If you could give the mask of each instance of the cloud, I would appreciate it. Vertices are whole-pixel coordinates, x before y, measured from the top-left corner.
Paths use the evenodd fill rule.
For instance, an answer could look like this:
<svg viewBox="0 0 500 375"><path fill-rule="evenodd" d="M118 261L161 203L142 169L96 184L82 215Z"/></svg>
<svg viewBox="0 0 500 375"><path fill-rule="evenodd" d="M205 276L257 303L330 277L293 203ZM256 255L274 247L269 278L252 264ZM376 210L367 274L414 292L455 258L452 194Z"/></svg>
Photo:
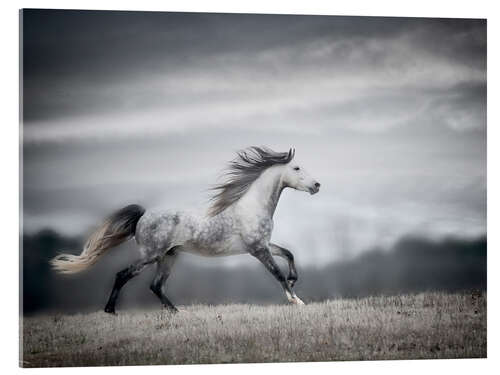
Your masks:
<svg viewBox="0 0 500 375"><path fill-rule="evenodd" d="M139 49L143 58L126 53L118 34L106 31L111 36L96 44L99 51L108 43L118 40L116 55L125 54L123 63L116 62L114 53L108 57L116 64L116 72L111 71L95 56L98 61L88 60L89 66L75 72L49 81L43 75L25 76L25 142L39 142L78 139L148 136L153 137L179 131L195 131L207 127L261 126L266 129L270 124L294 131L305 128L305 122L291 121L297 112L322 121L328 118L329 125L361 132L383 131L407 123L425 110L428 117L436 116L445 117L444 126L461 131L484 126L484 108L475 104L484 97L486 77L483 62L470 56L480 55L482 41L477 31L481 26L445 33L441 24L407 21L409 25L372 34L319 32L312 22L308 24L313 35L295 40L272 28L282 38L267 44L264 37L254 39L249 50L239 47L233 39L215 33L218 27L211 24L214 29L208 38L227 42L216 46L208 53L196 36L176 22L173 30L168 26L153 28L151 36L154 46L160 40L166 44L160 51L143 45ZM141 34L138 25L131 43L145 42L149 27ZM175 40L174 36L195 38L196 42L187 46ZM179 61L169 55L183 54L187 47L190 58L186 61ZM354 19L363 30L376 20ZM461 97L475 103L464 109ZM332 18L329 23L345 25L345 21ZM82 36L84 45L90 51L89 41ZM314 123L307 122L309 131L314 128ZM148 70L143 61L152 61ZM469 45L470 55L462 52ZM326 26L325 18L317 21ZM453 92L459 87L466 92ZM298 30L305 32L303 24ZM234 26L228 16L227 22Z"/></svg>

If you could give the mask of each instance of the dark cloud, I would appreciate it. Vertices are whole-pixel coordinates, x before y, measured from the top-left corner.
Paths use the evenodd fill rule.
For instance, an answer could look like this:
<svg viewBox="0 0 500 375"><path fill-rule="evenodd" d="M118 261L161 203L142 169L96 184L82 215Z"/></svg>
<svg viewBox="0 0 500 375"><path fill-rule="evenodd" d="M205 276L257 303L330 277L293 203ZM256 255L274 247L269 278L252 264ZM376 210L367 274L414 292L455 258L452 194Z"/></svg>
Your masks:
<svg viewBox="0 0 500 375"><path fill-rule="evenodd" d="M249 61L253 68L287 75L301 69L334 66L355 70L368 67L375 70L384 66L397 70L412 64L412 53L406 56L411 61L401 61L405 55L395 56L384 47L384 42L392 41L411 48L416 53L485 70L486 31L485 20L472 20L360 17L300 16L183 13L34 10L23 10L24 80L24 117L27 121L125 108L130 104L115 86L121 83L142 80L151 75L169 76L181 72L201 70L223 74L233 69L232 60ZM175 90L170 93L157 87L134 94L135 107L154 105L155 97L167 95L169 100L175 100ZM255 55L272 50L286 50L285 59L277 61L256 61ZM319 42L319 51L328 54L320 59L311 56Z"/></svg>

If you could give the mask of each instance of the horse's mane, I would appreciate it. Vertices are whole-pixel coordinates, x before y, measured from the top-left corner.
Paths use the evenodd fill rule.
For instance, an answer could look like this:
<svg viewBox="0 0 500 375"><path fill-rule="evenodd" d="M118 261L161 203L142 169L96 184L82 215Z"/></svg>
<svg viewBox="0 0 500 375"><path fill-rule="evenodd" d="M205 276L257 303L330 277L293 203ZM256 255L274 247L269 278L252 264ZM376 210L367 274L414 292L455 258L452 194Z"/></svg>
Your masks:
<svg viewBox="0 0 500 375"><path fill-rule="evenodd" d="M294 158L295 151L291 149L287 152L276 152L269 148L253 146L237 152L237 157L229 163L224 175L225 181L211 188L215 192L211 198L211 204L208 214L210 216L214 216L220 213L240 199L248 190L251 185L261 174L265 170L273 165L282 164L286 164Z"/></svg>

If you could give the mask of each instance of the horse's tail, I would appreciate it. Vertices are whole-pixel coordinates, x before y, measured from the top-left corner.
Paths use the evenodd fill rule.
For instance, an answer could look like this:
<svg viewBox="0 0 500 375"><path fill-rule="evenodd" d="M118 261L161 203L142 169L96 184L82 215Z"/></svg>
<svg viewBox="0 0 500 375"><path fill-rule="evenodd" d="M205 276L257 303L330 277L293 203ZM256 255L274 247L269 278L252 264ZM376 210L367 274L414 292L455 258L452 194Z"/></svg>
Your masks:
<svg viewBox="0 0 500 375"><path fill-rule="evenodd" d="M77 273L86 269L94 264L105 251L122 243L132 238L135 234L137 223L145 212L144 208L138 205L129 205L112 214L91 236L87 241L80 255L61 254L53 258L50 262L54 270L61 273L70 274Z"/></svg>

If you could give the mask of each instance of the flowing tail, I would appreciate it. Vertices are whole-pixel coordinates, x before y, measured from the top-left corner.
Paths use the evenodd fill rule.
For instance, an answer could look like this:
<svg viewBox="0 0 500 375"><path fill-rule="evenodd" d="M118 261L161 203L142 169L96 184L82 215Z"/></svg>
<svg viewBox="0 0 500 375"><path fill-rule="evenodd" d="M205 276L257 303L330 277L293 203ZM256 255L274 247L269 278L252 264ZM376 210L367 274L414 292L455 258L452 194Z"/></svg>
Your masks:
<svg viewBox="0 0 500 375"><path fill-rule="evenodd" d="M66 274L72 274L80 272L95 264L100 257L105 251L122 243L132 238L135 234L137 223L145 212L144 208L138 205L129 205L112 214L91 236L87 241L80 255L61 254L53 258L50 262L54 270Z"/></svg>

